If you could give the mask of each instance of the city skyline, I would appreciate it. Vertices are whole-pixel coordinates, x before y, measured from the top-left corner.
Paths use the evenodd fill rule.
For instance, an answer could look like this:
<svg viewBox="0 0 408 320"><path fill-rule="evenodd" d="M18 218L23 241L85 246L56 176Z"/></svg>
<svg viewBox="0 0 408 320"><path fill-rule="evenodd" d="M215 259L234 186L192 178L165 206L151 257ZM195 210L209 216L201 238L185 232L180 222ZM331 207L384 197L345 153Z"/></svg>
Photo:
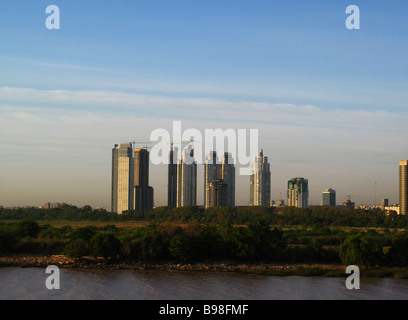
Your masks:
<svg viewBox="0 0 408 320"><path fill-rule="evenodd" d="M406 60L408 23L405 18L408 3L401 1L385 4L381 1L357 1L361 14L361 30L348 30L345 26L347 1L221 1L217 2L195 1L114 2L100 0L97 5L81 1L54 1L61 13L61 30L48 30L45 25L47 1L5 1L0 4L0 161L0 206L42 205L48 202L70 203L75 205L110 208L111 188L111 149L116 142L148 141L150 133L157 128L171 129L173 120L180 120L184 129L259 129L259 146L269 158L271 177L271 200L286 199L287 181L292 177L303 176L309 179L309 204L321 205L322 191L330 187L336 191L338 205L350 195L355 204L378 204L386 197L390 204L400 203L398 161L408 158L408 107L408 66ZM168 166L151 164L150 186L154 189L156 206L166 205L168 199L167 178ZM236 172L236 205L249 205L248 177ZM203 166L197 166L197 204L204 204Z"/></svg>
<svg viewBox="0 0 408 320"><path fill-rule="evenodd" d="M216 151L210 151L207 155L204 165L204 199L203 204L197 203L197 162L194 156L194 141L192 140L184 148L181 154L177 159L177 150L172 143L169 151L168 172L168 200L167 207L200 206L206 208L219 206L230 207L235 207L235 163L231 153L225 152L220 162ZM149 152L146 146L142 148L136 148L134 143L115 145L112 151L112 211L120 214L125 210L147 211L153 208L154 199L153 188L149 186ZM263 149L259 149L258 156L253 159L251 173L249 177L249 193L250 201L249 206L274 206L276 201L282 207L285 200L281 198L275 201L270 198L271 179L268 157L263 155ZM372 206L383 210L396 210L398 214L407 215L408 194L407 173L408 160L400 160L399 165L399 203L389 206L389 199L383 198L380 205L376 204ZM302 208L307 208L316 204L309 204L309 179L298 177L288 180L287 197L287 205ZM323 190L321 206L336 207L336 191L331 188ZM355 203L351 201L352 195L347 195L345 200L340 207L355 208ZM120 206L120 197L125 200L121 207L126 207L126 201L128 209L114 210ZM361 208L369 208L369 206L362 204Z"/></svg>

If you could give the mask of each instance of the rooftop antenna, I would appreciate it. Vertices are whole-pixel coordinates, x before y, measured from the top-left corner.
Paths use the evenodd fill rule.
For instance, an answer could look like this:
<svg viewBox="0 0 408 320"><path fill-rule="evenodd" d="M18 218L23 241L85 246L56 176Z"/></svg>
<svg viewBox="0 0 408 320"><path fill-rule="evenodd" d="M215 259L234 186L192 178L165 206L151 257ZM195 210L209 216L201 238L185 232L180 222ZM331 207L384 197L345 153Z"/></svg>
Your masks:
<svg viewBox="0 0 408 320"><path fill-rule="evenodd" d="M374 206L378 205L377 204L376 198L377 188L377 181L375 181L375 193L374 202Z"/></svg>

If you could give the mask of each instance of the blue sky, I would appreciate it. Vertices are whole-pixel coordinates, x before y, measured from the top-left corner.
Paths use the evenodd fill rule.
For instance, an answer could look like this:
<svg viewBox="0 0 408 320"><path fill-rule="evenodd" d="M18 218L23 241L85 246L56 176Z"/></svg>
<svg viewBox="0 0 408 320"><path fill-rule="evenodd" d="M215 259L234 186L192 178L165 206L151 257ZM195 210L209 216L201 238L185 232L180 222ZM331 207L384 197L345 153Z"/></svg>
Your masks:
<svg viewBox="0 0 408 320"><path fill-rule="evenodd" d="M113 144L135 140L146 141L150 132L158 126L171 127L171 120L183 120L186 127L259 128L262 145L272 162L272 198L284 197L286 181L297 175L308 177L315 197L310 202L320 203L321 188L332 187L338 190L338 203L348 194L361 194L361 202L373 202L373 184L377 182L378 199L388 196L392 202L397 202L396 166L399 160L408 158L408 147L402 147L407 136L408 66L408 3L404 1L271 1L77 1L7 0L0 3L0 126L0 143L1 205L23 205L21 194L28 204L35 202L60 201L109 207L110 173L110 152ZM359 5L361 15L361 30L346 30L346 7L351 4ZM59 5L62 29L50 31L45 26L47 5ZM164 168L157 168L152 173L158 204L164 204L165 192L157 173ZM96 180L98 187L85 199L81 188L93 189ZM327 150L318 142L328 138L333 137ZM357 170L364 164L370 163L370 171ZM69 181L64 188L58 185L61 178ZM16 150L16 145L24 145L24 152ZM352 183L353 177L367 184ZM110 119L116 119L116 125L109 126ZM241 194L242 202L247 203L246 194ZM26 186L11 181L26 181ZM38 177L44 177L38 189ZM325 164L328 171L319 172ZM349 180L341 178L351 173ZM246 188L243 178L242 189Z"/></svg>

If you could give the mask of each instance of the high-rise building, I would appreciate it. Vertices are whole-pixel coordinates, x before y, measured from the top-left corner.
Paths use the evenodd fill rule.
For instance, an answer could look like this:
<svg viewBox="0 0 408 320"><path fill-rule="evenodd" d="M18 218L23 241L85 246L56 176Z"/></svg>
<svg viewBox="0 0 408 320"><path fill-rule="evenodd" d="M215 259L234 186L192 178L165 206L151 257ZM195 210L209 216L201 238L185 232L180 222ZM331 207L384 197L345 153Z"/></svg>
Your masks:
<svg viewBox="0 0 408 320"><path fill-rule="evenodd" d="M218 160L216 151L211 151L207 156L207 158L204 165L204 207L206 208L210 207L209 200L209 193L210 183L215 180L220 180L221 178L221 169L222 171L221 165Z"/></svg>
<svg viewBox="0 0 408 320"><path fill-rule="evenodd" d="M168 200L167 202L169 207L177 207L177 148L174 148L172 144L169 156L168 175Z"/></svg>
<svg viewBox="0 0 408 320"><path fill-rule="evenodd" d="M270 164L268 162L268 157L263 156L263 150L259 150L258 155L254 160L254 164L253 173L250 177L250 206L270 206L271 180Z"/></svg>
<svg viewBox="0 0 408 320"><path fill-rule="evenodd" d="M235 167L234 160L231 153L225 152L224 155L222 163L222 171L221 178L226 186L227 184L226 191L226 202L225 206L230 207L235 207Z"/></svg>
<svg viewBox="0 0 408 320"><path fill-rule="evenodd" d="M145 149L136 149L134 152L134 184L133 182L134 190L134 198L133 205L132 209L138 211L147 211L152 209L154 204L154 192L153 188L149 184L149 151Z"/></svg>
<svg viewBox="0 0 408 320"><path fill-rule="evenodd" d="M231 154L226 152L221 163L218 160L216 151L211 151L207 157L204 168L204 204L205 208L216 206L222 206L235 207L235 166ZM216 197L214 194L215 190L217 190Z"/></svg>
<svg viewBox="0 0 408 320"><path fill-rule="evenodd" d="M221 179L215 179L208 183L207 198L207 206L205 207L216 207L223 206L223 207L227 206L227 193L228 185Z"/></svg>
<svg viewBox="0 0 408 320"><path fill-rule="evenodd" d="M308 206L309 191L308 190L308 180L303 178L297 177L299 178L294 178L288 181L288 206L292 206L302 208L307 208Z"/></svg>
<svg viewBox="0 0 408 320"><path fill-rule="evenodd" d="M112 150L112 178L111 201L111 211L120 214L124 211L132 210L133 206L133 167L132 144L120 144L120 147L116 144Z"/></svg>
<svg viewBox="0 0 408 320"><path fill-rule="evenodd" d="M382 200L381 207L384 212L384 210L386 209L384 208L389 206L389 199L386 198Z"/></svg>
<svg viewBox="0 0 408 320"><path fill-rule="evenodd" d="M325 190L324 189L322 196L322 206L326 206L335 207L336 205L336 191L330 188Z"/></svg>
<svg viewBox="0 0 408 320"><path fill-rule="evenodd" d="M183 151L181 157L178 161L177 168L177 207L190 206L196 206L197 194L197 165L194 158L194 148L191 142Z"/></svg>
<svg viewBox="0 0 408 320"><path fill-rule="evenodd" d="M400 160L399 171L399 187L400 214L405 216L408 212L408 160L402 160L401 162Z"/></svg>

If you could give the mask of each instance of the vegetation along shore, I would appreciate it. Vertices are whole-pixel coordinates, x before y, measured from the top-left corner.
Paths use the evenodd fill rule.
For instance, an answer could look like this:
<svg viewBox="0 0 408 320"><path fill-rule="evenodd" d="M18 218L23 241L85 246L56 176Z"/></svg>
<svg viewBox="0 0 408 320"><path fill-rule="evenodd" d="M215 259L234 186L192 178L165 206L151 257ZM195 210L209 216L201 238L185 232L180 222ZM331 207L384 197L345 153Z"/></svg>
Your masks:
<svg viewBox="0 0 408 320"><path fill-rule="evenodd" d="M130 213L120 216L94 210L90 207L82 208L69 206L54 211L35 209L20 209L13 214L12 210L0 209L0 267L43 267L54 265L68 268L184 271L233 272L282 276L292 275L313 276L345 276L345 265L360 265L362 276L408 278L408 235L405 218L387 214L381 211L363 212L356 210L340 210L329 208L305 209L287 208L280 210L260 207L248 208L213 208L208 211L196 208L160 208L149 213ZM55 224L51 220L60 222Z"/></svg>

